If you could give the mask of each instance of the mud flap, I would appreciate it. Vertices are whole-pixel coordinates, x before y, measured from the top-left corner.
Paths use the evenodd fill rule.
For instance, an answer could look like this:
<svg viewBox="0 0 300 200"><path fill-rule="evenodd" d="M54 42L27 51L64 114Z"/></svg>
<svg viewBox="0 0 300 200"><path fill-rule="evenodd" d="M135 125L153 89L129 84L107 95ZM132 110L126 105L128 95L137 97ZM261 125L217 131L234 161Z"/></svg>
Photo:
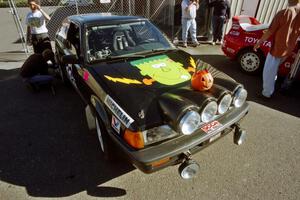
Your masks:
<svg viewBox="0 0 300 200"><path fill-rule="evenodd" d="M94 116L92 111L89 105L88 104L85 108L86 119L87 121L88 129L91 131L96 129L95 118L95 116Z"/></svg>

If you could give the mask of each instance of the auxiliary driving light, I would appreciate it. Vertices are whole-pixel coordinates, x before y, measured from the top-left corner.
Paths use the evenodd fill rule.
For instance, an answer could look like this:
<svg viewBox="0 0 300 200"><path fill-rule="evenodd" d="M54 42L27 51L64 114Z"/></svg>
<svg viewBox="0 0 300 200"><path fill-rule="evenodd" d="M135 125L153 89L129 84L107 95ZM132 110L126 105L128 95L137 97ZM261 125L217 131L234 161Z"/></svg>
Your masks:
<svg viewBox="0 0 300 200"><path fill-rule="evenodd" d="M243 87L239 87L241 88L238 88L234 95L233 102L234 106L238 108L242 106L245 102L247 98L247 92Z"/></svg>
<svg viewBox="0 0 300 200"><path fill-rule="evenodd" d="M239 145L243 144L246 138L246 131L237 126L234 133L234 143L238 145Z"/></svg>
<svg viewBox="0 0 300 200"><path fill-rule="evenodd" d="M198 172L200 167L198 163L196 163L196 161L189 159L187 160L181 164L178 170L178 171L180 175L183 179L190 179L194 177L195 177Z"/></svg>

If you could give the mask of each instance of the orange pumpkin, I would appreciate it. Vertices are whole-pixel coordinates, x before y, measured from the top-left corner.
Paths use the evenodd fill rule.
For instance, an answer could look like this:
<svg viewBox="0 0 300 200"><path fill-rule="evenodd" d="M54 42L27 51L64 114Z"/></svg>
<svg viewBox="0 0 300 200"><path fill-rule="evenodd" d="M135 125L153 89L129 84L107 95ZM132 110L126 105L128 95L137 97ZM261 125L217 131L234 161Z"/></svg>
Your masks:
<svg viewBox="0 0 300 200"><path fill-rule="evenodd" d="M194 73L191 79L191 84L193 89L201 91L204 91L208 90L212 87L213 83L213 78L210 72L206 69L202 70L199 70Z"/></svg>

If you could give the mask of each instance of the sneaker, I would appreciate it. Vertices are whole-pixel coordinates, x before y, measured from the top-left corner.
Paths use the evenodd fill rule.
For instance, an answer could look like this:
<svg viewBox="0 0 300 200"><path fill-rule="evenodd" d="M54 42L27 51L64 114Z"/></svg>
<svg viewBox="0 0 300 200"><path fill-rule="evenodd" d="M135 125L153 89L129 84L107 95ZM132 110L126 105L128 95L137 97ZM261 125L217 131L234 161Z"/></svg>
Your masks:
<svg viewBox="0 0 300 200"><path fill-rule="evenodd" d="M257 97L263 100L270 100L271 98L271 96L266 96L260 93L256 95L258 96Z"/></svg>
<svg viewBox="0 0 300 200"><path fill-rule="evenodd" d="M186 48L187 48L187 43L183 43L183 47Z"/></svg>
<svg viewBox="0 0 300 200"><path fill-rule="evenodd" d="M216 46L216 42L212 42L213 47L215 44Z"/></svg>
<svg viewBox="0 0 300 200"><path fill-rule="evenodd" d="M196 41L194 42L193 43L193 44L198 46L199 45L201 44L197 41Z"/></svg>

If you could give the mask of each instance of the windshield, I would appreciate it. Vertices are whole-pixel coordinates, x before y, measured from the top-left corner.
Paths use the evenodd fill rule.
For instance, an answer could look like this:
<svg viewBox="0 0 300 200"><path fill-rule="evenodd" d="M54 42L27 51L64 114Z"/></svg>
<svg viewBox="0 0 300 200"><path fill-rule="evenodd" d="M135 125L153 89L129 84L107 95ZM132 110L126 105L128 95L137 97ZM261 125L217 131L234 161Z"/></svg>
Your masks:
<svg viewBox="0 0 300 200"><path fill-rule="evenodd" d="M91 26L87 28L86 36L87 42L86 41L87 49L87 58L89 62L106 59L106 58L121 57L126 57L127 54L128 57L139 56L142 54L153 50L154 51L158 49L165 49L167 50L175 47L163 36L163 35L157 28L148 21L144 19L144 21L131 22L119 24L105 25L101 25Z"/></svg>

